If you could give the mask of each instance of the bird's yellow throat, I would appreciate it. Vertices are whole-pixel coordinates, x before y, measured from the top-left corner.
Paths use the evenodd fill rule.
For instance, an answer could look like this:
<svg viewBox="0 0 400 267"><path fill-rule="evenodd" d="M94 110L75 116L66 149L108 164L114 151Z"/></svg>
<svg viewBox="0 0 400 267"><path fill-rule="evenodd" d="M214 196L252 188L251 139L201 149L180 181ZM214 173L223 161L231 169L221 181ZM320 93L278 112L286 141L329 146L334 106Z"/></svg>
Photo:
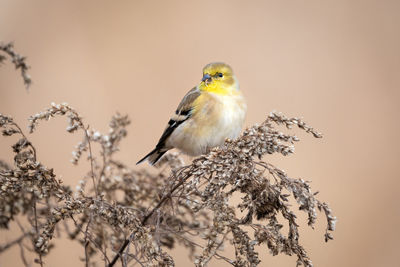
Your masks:
<svg viewBox="0 0 400 267"><path fill-rule="evenodd" d="M214 80L209 83L201 82L199 86L199 90L202 91L213 93L221 95L235 95L239 93L237 89L237 84L234 80L233 78L231 79L222 81L216 80Z"/></svg>

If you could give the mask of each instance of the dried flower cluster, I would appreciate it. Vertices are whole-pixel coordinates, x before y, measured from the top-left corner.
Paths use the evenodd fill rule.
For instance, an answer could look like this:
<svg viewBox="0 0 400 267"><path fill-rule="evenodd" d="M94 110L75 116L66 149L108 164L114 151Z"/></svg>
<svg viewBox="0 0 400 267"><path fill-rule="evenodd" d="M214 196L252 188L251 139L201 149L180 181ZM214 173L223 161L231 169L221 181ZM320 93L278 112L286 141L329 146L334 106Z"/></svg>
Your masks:
<svg viewBox="0 0 400 267"><path fill-rule="evenodd" d="M90 169L75 188L64 184L56 176L52 169L42 165L37 157L35 148L11 117L0 114L0 128L4 136L19 136L13 148L15 154L13 167L0 160L0 228L7 228L12 223L19 224L22 234L10 242L0 245L0 253L16 245L21 248L21 258L25 265L30 265L24 251L31 249L37 254L36 263L45 266L45 257L54 247L51 240L63 232L82 246L82 259L84 266L97 266L101 261L109 267L117 263L123 266L174 266L174 259L164 250L178 245L186 247L195 266L205 266L212 260L223 260L234 266L256 266L261 262L255 247L265 245L274 256L280 253L297 255L297 265L312 266L311 261L299 240L298 221L290 203L291 199L297 203L300 210L306 212L309 226L313 226L316 221L318 211L323 211L327 219L326 240L332 239L331 232L335 227L335 218L327 204L319 201L305 180L291 178L278 168L262 160L266 154L278 153L288 155L294 152L294 143L299 141L298 137L280 131L276 126L281 124L289 128L295 125L318 138L322 136L298 118L289 118L277 113L271 113L262 124L248 128L237 140L227 140L222 147L213 149L207 154L195 159L187 166L176 153L169 153L161 160L155 173L131 168L113 158L121 141L127 134L126 128L129 123L128 117L117 114L111 118L109 133L104 134L89 128L78 113L67 104L52 104L49 109L30 117L29 131L33 132L41 121L60 115L68 118L67 132L82 132L83 140L77 145L72 161L76 165L85 154L90 164ZM235 252L233 258L225 253L230 246ZM99 155L93 155L92 145L101 149ZM28 227L19 221L26 218Z"/></svg>
<svg viewBox="0 0 400 267"><path fill-rule="evenodd" d="M30 89L29 88L32 82L30 76L27 72L29 68L25 61L27 59L14 51L14 47L13 43L8 43L6 44L0 43L0 51L7 55L10 58L16 69L20 69L21 73L26 89ZM0 63L1 63L6 60L6 56L0 53Z"/></svg>

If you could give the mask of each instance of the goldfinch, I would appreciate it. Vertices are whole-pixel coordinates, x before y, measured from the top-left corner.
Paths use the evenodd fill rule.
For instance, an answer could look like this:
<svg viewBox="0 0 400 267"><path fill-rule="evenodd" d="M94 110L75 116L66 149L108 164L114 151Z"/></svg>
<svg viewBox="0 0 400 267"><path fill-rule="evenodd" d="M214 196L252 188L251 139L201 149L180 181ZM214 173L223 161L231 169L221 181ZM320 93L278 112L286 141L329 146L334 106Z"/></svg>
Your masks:
<svg viewBox="0 0 400 267"><path fill-rule="evenodd" d="M176 147L186 154L193 156L203 154L212 148L223 144L226 138L234 139L240 134L245 117L247 108L243 95L239 89L239 85L236 77L233 72L231 67L224 63L210 63L203 68L203 76L200 84L189 91L183 98L169 122L155 148L147 155L137 162L137 165L147 159L153 165L169 150Z"/></svg>

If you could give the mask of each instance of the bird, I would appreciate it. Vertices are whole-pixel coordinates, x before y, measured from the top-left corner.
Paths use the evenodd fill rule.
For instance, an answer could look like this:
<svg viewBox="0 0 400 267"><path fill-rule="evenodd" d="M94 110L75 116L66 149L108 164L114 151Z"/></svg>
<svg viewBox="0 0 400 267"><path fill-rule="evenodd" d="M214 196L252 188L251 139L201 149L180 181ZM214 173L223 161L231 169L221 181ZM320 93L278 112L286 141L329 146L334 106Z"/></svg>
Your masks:
<svg viewBox="0 0 400 267"><path fill-rule="evenodd" d="M197 156L208 152L211 148L222 145L226 138L233 139L238 137L242 129L247 110L247 105L243 95L240 90L238 81L230 66L221 62L214 62L206 65L203 69L203 75L200 83L196 86L187 92L179 104L175 112L171 117L164 131L154 149L140 160L136 163L139 164L147 159L152 166L169 150L175 148L190 156Z"/></svg>

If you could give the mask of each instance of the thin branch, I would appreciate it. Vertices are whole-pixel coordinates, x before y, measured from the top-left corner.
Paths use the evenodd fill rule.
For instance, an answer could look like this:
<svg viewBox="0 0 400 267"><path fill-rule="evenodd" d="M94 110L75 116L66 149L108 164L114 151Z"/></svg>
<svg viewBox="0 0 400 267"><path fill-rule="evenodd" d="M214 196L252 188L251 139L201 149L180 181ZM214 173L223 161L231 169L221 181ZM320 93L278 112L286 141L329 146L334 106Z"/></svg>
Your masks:
<svg viewBox="0 0 400 267"><path fill-rule="evenodd" d="M100 245L97 244L97 242L95 242L91 237L89 232L87 235L89 241L91 242L95 245L97 249L103 253L103 255L107 261L108 263L109 261L108 256L104 254L102 250ZM74 224L79 230L82 234L86 234L85 233L82 229L78 224L77 222L72 215L70 216L71 218L74 223Z"/></svg>
<svg viewBox="0 0 400 267"><path fill-rule="evenodd" d="M154 213L156 211L163 205L166 200L170 199L175 190L179 188L182 184L183 185L186 180L192 176L187 174L167 193L167 194L163 196L156 206L141 220L141 224L144 225L146 224L148 220ZM108 267L112 267L117 261L122 254L129 243L129 239L126 239L123 244L120 248L118 252L108 266ZM131 233L130 238L134 235L135 232ZM182 169L187 168L187 166L182 168Z"/></svg>
<svg viewBox="0 0 400 267"><path fill-rule="evenodd" d="M24 249L23 245L20 243L18 243L20 250L20 254L23 264L27 267L31 266L30 265L29 263L28 265L28 263L25 256Z"/></svg>
<svg viewBox="0 0 400 267"><path fill-rule="evenodd" d="M18 244L23 241L23 239L29 235L31 234L29 233L25 233L16 239L10 242L9 242L2 246L0 246L0 253L4 252L5 251L15 245Z"/></svg>
<svg viewBox="0 0 400 267"><path fill-rule="evenodd" d="M27 72L30 67L29 67L25 61L26 57L20 55L14 51L14 46L12 42L6 44L0 43L0 51L2 51L7 54L10 58L16 69L20 69L22 78L23 78L24 84L27 90L28 90L32 82L30 75ZM0 63L6 58L2 55L0 55Z"/></svg>
<svg viewBox="0 0 400 267"><path fill-rule="evenodd" d="M89 220L86 227L84 234L84 241L85 257L85 263L86 267L89 267L89 261L90 261L88 253L88 247L89 243L88 238L88 232L90 224L92 219L92 215L90 215Z"/></svg>
<svg viewBox="0 0 400 267"><path fill-rule="evenodd" d="M34 224L37 237L39 237L39 233L38 224L37 216L36 201L36 197L37 196L33 195L34 199L33 207L34 213ZM37 251L37 252L39 255L39 264L43 267L42 254L42 250L41 252L40 247ZM34 195L34 192L33 193Z"/></svg>
<svg viewBox="0 0 400 267"><path fill-rule="evenodd" d="M91 170L91 175L93 183L93 185L95 192L97 198L98 195L98 189L96 185L95 178L94 170L93 157L91 145L91 142L88 134L86 129L83 126L83 130L85 134L88 144L89 151L89 155ZM88 127L89 129L89 126Z"/></svg>

